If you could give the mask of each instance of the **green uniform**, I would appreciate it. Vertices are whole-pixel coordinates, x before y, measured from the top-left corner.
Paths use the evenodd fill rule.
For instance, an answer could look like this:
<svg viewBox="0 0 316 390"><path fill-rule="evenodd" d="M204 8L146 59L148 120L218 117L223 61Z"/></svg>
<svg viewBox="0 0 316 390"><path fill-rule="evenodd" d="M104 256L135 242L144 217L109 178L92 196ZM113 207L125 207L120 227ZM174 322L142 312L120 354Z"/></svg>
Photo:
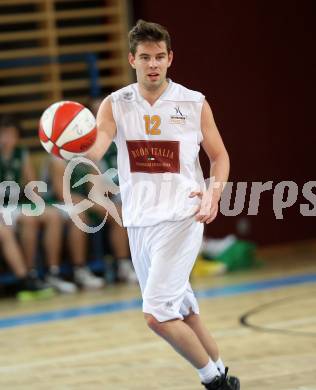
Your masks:
<svg viewBox="0 0 316 390"><path fill-rule="evenodd" d="M24 164L28 153L25 149L18 147L14 149L14 150L11 156L8 160L4 159L0 152L0 181L14 181L21 185L22 183L23 164Z"/></svg>
<svg viewBox="0 0 316 390"><path fill-rule="evenodd" d="M73 171L71 176L70 185L71 193L75 193L80 195L87 198L89 191L88 183L85 183L80 186L72 188L72 186L88 173L91 173L90 167L85 164L78 164ZM53 191L51 179L49 172L50 172L50 162L48 164L45 171L42 176L42 179L46 182L47 186L47 191L43 197L46 203L50 204L55 203L59 203L61 200L57 198Z"/></svg>
<svg viewBox="0 0 316 390"><path fill-rule="evenodd" d="M76 187L72 186L78 182L78 181L86 175L90 173L94 173L89 165L80 163L74 169L71 175L70 182L70 192L73 194L77 194L87 199L90 189L90 183L88 182ZM43 175L43 179L47 184L47 191L43 197L45 202L48 204L60 203L63 202L62 200L57 198L53 190L52 185L50 174L50 165L49 163ZM88 210L88 214L93 223L99 221L99 216L95 212Z"/></svg>
<svg viewBox="0 0 316 390"><path fill-rule="evenodd" d="M88 194L90 190L90 183L85 183L80 186L72 188L74 187L71 187L87 174L91 173L95 174L91 166L82 163L77 165L73 171L71 176L70 185L71 193L79 194L83 197L87 198ZM99 166L102 174L108 169L111 168L117 168L117 149L115 143L112 143L106 154L100 162ZM47 193L43 195L45 202L48 204L57 203L61 202L56 197L52 190L52 186L51 181L49 174L50 169L48 165L47 171L44 175L44 179L47 184L48 188ZM101 216L92 211L88 211L88 214L93 223L99 223ZM114 182L118 185L118 178L114 178Z"/></svg>
<svg viewBox="0 0 316 390"><path fill-rule="evenodd" d="M9 159L4 159L0 152L0 182L7 181L14 181L19 185L20 189L19 203L31 203L24 195L23 186L23 166L26 160L28 153L26 149L20 147L16 147L13 152ZM4 205L8 204L9 194L9 188L7 188L4 200ZM12 198L15 194L10 194Z"/></svg>
<svg viewBox="0 0 316 390"><path fill-rule="evenodd" d="M108 150L102 159L100 163L100 167L102 172L103 173L110 168L114 168L117 169L117 148L114 142L113 141ZM116 176L113 181L118 185L118 176Z"/></svg>

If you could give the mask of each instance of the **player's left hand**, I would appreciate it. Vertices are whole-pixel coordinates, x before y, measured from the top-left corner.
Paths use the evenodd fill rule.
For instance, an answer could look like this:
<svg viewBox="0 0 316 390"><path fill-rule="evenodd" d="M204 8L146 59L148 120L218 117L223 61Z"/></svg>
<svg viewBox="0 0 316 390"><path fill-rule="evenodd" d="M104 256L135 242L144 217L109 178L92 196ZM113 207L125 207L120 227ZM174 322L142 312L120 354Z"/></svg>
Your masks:
<svg viewBox="0 0 316 390"><path fill-rule="evenodd" d="M191 192L189 196L191 198L198 196L201 200L201 203L195 214L195 219L199 222L208 224L212 222L216 217L218 213L218 200L213 197L212 196L211 200L208 192Z"/></svg>

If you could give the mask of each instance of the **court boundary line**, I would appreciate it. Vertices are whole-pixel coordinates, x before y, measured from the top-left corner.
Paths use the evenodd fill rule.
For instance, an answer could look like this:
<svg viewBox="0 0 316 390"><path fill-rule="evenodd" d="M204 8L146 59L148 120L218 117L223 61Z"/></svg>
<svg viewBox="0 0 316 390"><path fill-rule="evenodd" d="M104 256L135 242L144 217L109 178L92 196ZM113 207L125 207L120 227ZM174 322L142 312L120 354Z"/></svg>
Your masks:
<svg viewBox="0 0 316 390"><path fill-rule="evenodd" d="M271 308L277 307L285 303L292 302L298 299L301 299L306 296L310 297L310 292L306 293L289 296L283 298L270 301L256 306L240 316L239 319L239 323L246 328L255 330L260 332L269 333L273 333L286 334L296 336L316 337L316 332L310 332L297 330L293 329L283 328L283 326L287 326L304 324L306 321L306 319L299 319L288 321L279 322L278 324L274 324L272 328L270 324L255 324L251 322L250 318L258 313L262 313ZM314 320L314 324L316 321L316 317L312 317Z"/></svg>
<svg viewBox="0 0 316 390"><path fill-rule="evenodd" d="M142 308L142 299L139 298L129 299L130 300L116 301L108 303L90 305L83 307L62 309L7 317L0 319L0 330L5 329L51 322L90 316L104 315L138 309ZM227 286L211 288L203 290L197 290L195 293L198 299L210 299L220 297L232 296L254 292L263 291L271 289L277 289L290 286L316 282L316 273L310 274L303 274L279 278L267 279L259 281L235 284Z"/></svg>

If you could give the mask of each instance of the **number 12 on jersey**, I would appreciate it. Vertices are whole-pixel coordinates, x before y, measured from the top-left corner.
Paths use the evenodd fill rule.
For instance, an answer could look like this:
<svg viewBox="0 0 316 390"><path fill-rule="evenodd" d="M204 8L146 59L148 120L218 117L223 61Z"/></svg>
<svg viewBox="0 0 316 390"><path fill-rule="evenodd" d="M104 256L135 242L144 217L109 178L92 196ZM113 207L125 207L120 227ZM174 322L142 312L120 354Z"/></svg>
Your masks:
<svg viewBox="0 0 316 390"><path fill-rule="evenodd" d="M160 131L159 127L161 123L161 119L159 115L154 115L152 116L148 115L144 115L145 127L146 134L155 135L160 135L161 133L161 129Z"/></svg>

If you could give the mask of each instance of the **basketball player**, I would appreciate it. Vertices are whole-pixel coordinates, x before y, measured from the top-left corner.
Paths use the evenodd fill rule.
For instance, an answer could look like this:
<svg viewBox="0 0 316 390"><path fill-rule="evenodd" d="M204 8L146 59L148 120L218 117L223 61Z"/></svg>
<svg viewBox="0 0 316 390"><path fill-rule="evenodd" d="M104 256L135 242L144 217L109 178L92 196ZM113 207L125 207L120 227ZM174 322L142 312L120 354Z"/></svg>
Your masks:
<svg viewBox="0 0 316 390"><path fill-rule="evenodd" d="M203 223L211 223L216 216L222 188L214 189L212 196L206 191L198 156L201 143L212 164L210 174L219 184L227 181L229 169L229 158L214 121L210 107L202 94L188 89L166 78L167 71L173 60L169 34L162 26L140 20L129 34L129 64L136 70L137 82L113 93L103 101L97 114L98 136L97 141L87 156L93 159L101 159L114 139L118 149L118 168L122 205L123 221L128 233L133 262L142 292L144 316L149 327L166 341L196 368L204 386L208 389L231 390L240 388L238 378L229 376L220 357L217 345L200 319L198 304L189 282L189 277L201 244L203 232Z"/></svg>

